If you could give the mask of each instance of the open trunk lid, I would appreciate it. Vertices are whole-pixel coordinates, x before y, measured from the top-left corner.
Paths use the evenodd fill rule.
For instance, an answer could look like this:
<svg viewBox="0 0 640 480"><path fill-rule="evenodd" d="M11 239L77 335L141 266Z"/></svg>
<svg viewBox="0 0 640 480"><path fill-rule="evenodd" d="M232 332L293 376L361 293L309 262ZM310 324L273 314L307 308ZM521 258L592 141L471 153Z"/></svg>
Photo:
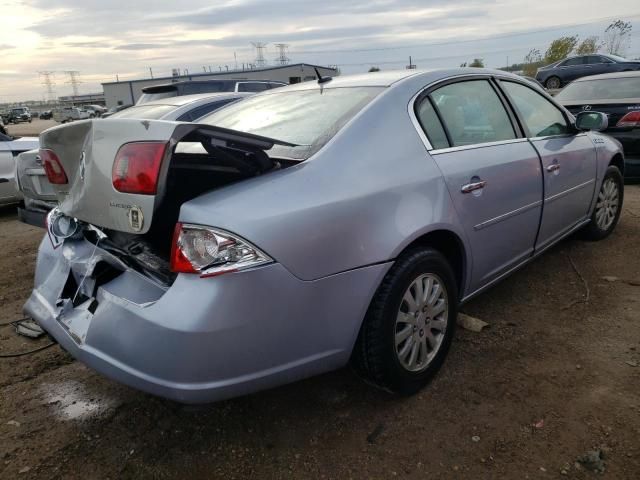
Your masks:
<svg viewBox="0 0 640 480"><path fill-rule="evenodd" d="M69 183L53 185L59 202L59 208L64 214L100 227L130 233L143 234L149 231L154 212L163 196L170 161L177 144L183 142L191 147L198 147L203 151L231 159L236 158L240 162L246 157L265 158L265 151L277 144L289 146L295 145L268 138L213 126L154 120L122 119L88 120L51 128L40 135L40 148L52 150L59 159ZM152 195L121 192L115 189L112 180L112 171L117 153L122 146L133 142L161 142L166 144L158 176L156 193Z"/></svg>

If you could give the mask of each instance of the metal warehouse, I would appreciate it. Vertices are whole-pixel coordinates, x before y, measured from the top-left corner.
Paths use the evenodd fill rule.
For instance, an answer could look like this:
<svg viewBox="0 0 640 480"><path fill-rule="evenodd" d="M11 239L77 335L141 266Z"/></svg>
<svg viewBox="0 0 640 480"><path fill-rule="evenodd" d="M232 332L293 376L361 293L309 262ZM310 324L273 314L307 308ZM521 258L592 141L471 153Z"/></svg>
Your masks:
<svg viewBox="0 0 640 480"><path fill-rule="evenodd" d="M106 106L110 108L119 105L135 104L145 87L179 81L192 80L225 79L250 80L265 80L285 82L289 84L318 79L314 69L318 69L319 73L324 76L335 76L339 73L337 68L319 66L303 63L289 65L218 72L197 73L184 75L103 83L104 97Z"/></svg>

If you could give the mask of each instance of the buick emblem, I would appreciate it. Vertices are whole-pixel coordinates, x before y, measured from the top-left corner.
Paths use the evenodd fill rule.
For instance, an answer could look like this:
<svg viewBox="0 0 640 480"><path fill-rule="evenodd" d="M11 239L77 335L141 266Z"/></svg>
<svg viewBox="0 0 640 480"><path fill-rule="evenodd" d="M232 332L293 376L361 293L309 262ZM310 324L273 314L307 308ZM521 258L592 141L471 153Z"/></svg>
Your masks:
<svg viewBox="0 0 640 480"><path fill-rule="evenodd" d="M586 111L590 111L592 107L590 106L592 105L585 105L584 107L583 105L583 110Z"/></svg>
<svg viewBox="0 0 640 480"><path fill-rule="evenodd" d="M85 161L85 152L83 151L81 155L80 164L80 178L83 182L84 181L85 175L85 167L86 169Z"/></svg>

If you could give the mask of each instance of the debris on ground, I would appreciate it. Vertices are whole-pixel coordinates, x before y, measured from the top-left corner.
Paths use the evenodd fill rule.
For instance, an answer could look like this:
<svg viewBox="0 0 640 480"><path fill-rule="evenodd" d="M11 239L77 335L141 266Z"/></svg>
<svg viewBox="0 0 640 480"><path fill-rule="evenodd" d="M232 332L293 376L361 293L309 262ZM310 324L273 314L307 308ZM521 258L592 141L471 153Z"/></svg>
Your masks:
<svg viewBox="0 0 640 480"><path fill-rule="evenodd" d="M577 462L584 467L589 470L598 473L604 473L605 469L604 456L602 450L590 450L583 455L577 458Z"/></svg>
<svg viewBox="0 0 640 480"><path fill-rule="evenodd" d="M620 277L613 276L602 276L601 279L606 281L609 282L615 282L621 279L618 278Z"/></svg>
<svg viewBox="0 0 640 480"><path fill-rule="evenodd" d="M480 441L481 440L479 436L475 435L477 436L473 436L472 435L471 440L476 443Z"/></svg>
<svg viewBox="0 0 640 480"><path fill-rule="evenodd" d="M44 330L31 318L26 318L14 324L16 331L20 335L25 336L31 338L39 338L45 334Z"/></svg>
<svg viewBox="0 0 640 480"><path fill-rule="evenodd" d="M542 429L544 426L544 419L540 419L539 421L533 423L532 426L537 429Z"/></svg>
<svg viewBox="0 0 640 480"><path fill-rule="evenodd" d="M631 361L626 361L625 363L630 366L633 367L638 367L640 365L637 361L633 361L633 360Z"/></svg>
<svg viewBox="0 0 640 480"><path fill-rule="evenodd" d="M383 433L384 429L384 425L379 423L369 435L367 435L367 442L371 444L374 444L380 435Z"/></svg>
<svg viewBox="0 0 640 480"><path fill-rule="evenodd" d="M18 427L21 425L20 422L13 420L9 420L7 423L7 425L10 425Z"/></svg>
<svg viewBox="0 0 640 480"><path fill-rule="evenodd" d="M457 319L457 324L461 327L467 330L475 332L481 332L485 328L489 326L489 324L475 317L470 316L463 313L459 313Z"/></svg>

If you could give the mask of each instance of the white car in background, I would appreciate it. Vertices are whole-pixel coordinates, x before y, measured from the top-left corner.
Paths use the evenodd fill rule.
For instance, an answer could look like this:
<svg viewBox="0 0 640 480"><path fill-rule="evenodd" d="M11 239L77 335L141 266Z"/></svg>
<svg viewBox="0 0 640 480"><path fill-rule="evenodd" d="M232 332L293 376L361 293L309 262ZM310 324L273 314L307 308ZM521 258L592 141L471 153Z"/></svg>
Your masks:
<svg viewBox="0 0 640 480"><path fill-rule="evenodd" d="M15 177L16 171L16 158L20 153L40 147L39 142L37 137L28 137L16 138L0 133L0 205L4 205L16 203L20 200L22 196L16 185Z"/></svg>
<svg viewBox="0 0 640 480"><path fill-rule="evenodd" d="M90 115L87 111L77 107L63 107L54 109L52 113L52 118L56 121L60 123L65 123L77 120L89 119Z"/></svg>

